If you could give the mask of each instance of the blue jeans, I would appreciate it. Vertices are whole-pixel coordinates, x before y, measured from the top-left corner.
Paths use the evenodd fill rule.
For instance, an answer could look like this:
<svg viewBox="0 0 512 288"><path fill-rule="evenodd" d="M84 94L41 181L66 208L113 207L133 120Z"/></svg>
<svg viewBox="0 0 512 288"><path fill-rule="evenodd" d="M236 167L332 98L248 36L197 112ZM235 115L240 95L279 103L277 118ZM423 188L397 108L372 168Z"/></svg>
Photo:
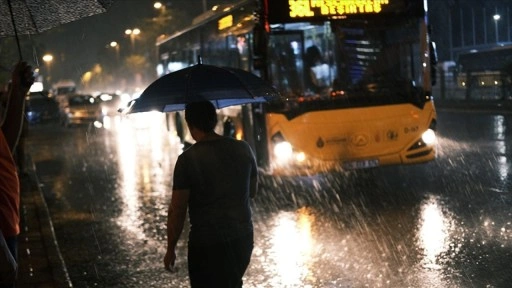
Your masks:
<svg viewBox="0 0 512 288"><path fill-rule="evenodd" d="M243 283L242 278L249 264L254 244L253 241L253 232L241 237L218 243L201 245L190 245L190 241L188 248L188 264L190 283L192 288L212 287L235 288L241 288Z"/></svg>

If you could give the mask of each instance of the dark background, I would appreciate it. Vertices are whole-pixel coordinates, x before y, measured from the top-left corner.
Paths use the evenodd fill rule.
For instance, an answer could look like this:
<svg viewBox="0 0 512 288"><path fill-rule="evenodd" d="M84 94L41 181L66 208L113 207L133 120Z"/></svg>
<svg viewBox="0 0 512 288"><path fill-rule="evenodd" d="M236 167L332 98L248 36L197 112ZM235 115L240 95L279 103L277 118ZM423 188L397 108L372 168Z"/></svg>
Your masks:
<svg viewBox="0 0 512 288"><path fill-rule="evenodd" d="M192 19L216 4L234 3L239 1L189 0L159 1L166 5L166 16L170 18L156 25L155 18L162 15L153 6L154 0L116 0L107 13L93 16L57 27L42 34L21 37L24 59L42 68L42 73L49 72L44 70L45 66L41 59L44 54L50 53L55 57L51 65L53 80L68 78L78 79L96 63L107 63L104 68L106 74L132 74L136 71L143 71L153 78L156 56L154 45L156 37L161 34L170 34L191 23ZM437 44L439 61L457 61L458 54L475 49L484 49L511 44L511 26L512 0L429 0L429 18L432 30L432 38ZM0 82L4 84L8 70L18 58L13 38L0 38ZM125 59L131 52L141 58L132 58L129 65L114 65L115 55L108 45L112 40L120 43L120 58ZM143 31L136 41L139 51L127 51L131 41L124 33L126 28L139 28ZM500 14L500 20L496 21L491 17L495 14ZM114 66L120 66L119 70L107 69Z"/></svg>

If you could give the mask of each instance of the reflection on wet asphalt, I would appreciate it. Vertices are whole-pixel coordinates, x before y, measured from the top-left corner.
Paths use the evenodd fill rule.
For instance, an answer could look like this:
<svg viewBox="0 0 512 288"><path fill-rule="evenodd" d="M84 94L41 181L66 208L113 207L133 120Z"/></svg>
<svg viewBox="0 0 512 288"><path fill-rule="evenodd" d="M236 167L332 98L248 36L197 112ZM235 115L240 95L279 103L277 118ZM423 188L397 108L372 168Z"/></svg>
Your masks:
<svg viewBox="0 0 512 288"><path fill-rule="evenodd" d="M252 260L244 279L244 287L505 287L512 281L512 202L510 176L510 136L511 118L499 115L439 114L439 155L435 162L420 165L385 167L367 171L326 174L308 177L261 177L261 186L258 197L252 202L255 224L255 247ZM82 127L67 129L46 125L31 127L27 147L35 162L52 218L59 245L74 287L188 287L186 256L186 241L179 241L177 271L173 273L164 270L162 261L165 250L165 227L174 163L180 150L180 143L157 125L145 126L124 120L111 130Z"/></svg>

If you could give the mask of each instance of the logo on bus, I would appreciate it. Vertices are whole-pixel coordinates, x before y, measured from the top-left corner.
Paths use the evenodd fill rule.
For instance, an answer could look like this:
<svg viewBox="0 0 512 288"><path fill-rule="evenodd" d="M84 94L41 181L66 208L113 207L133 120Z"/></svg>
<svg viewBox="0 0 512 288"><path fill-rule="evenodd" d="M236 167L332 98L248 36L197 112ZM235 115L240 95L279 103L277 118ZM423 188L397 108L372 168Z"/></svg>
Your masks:
<svg viewBox="0 0 512 288"><path fill-rule="evenodd" d="M369 141L369 136L365 134L357 134L351 137L351 144L357 147L362 147L368 145Z"/></svg>
<svg viewBox="0 0 512 288"><path fill-rule="evenodd" d="M319 148L323 148L325 144L322 138L320 137L319 137L316 143L316 146Z"/></svg>
<svg viewBox="0 0 512 288"><path fill-rule="evenodd" d="M388 132L386 134L388 140L397 140L398 138L398 132L393 130L388 130Z"/></svg>

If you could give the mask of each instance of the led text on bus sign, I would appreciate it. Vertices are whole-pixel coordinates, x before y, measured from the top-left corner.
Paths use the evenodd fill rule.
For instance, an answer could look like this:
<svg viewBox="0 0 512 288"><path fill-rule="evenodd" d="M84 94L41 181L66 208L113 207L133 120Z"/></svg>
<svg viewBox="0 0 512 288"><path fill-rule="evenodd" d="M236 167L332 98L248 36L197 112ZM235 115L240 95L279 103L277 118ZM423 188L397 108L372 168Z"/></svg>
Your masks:
<svg viewBox="0 0 512 288"><path fill-rule="evenodd" d="M289 8L289 16L292 18L298 18L324 16L332 16L330 17L343 16L349 14L364 14L379 13L383 10L383 6L389 5L389 0L288 0Z"/></svg>
<svg viewBox="0 0 512 288"><path fill-rule="evenodd" d="M218 21L218 30L222 30L227 28L233 26L233 16L231 15L229 15L222 18Z"/></svg>

